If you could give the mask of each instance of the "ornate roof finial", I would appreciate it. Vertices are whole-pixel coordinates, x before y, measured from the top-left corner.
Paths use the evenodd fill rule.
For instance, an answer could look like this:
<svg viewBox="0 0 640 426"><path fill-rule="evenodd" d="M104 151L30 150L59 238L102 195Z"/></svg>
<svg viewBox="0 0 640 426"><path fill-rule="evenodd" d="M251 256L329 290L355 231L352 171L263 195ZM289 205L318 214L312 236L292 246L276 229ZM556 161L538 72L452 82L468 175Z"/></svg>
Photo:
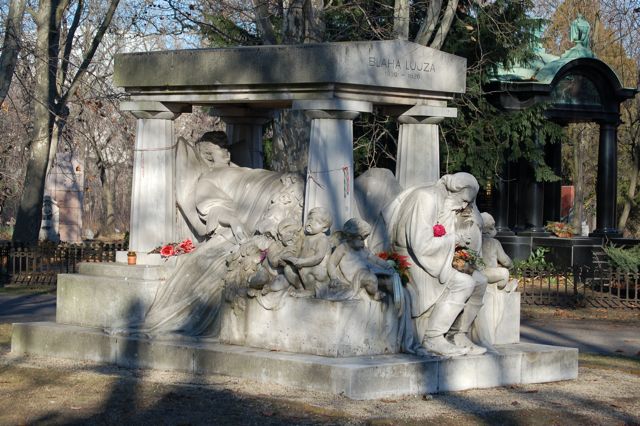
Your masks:
<svg viewBox="0 0 640 426"><path fill-rule="evenodd" d="M576 47L578 44L587 49L591 49L590 48L591 41L590 36L591 27L588 21L579 13L576 19L571 23L570 30L570 40L576 43Z"/></svg>

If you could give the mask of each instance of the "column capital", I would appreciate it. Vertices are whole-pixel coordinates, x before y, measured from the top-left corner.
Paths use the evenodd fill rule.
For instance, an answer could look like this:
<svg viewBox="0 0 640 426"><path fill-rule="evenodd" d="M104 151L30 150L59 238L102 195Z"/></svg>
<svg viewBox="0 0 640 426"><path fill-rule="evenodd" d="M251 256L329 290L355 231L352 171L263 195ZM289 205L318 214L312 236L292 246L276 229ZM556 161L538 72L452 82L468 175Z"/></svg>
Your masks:
<svg viewBox="0 0 640 426"><path fill-rule="evenodd" d="M438 124L445 118L453 118L457 117L457 110L458 109L439 105L426 105L420 104L412 107L397 117L397 121L402 124Z"/></svg>
<svg viewBox="0 0 640 426"><path fill-rule="evenodd" d="M191 104L164 103L153 101L125 101L120 103L120 110L131 112L136 118L143 119L155 119L174 120L179 117L182 113L189 113L193 110Z"/></svg>

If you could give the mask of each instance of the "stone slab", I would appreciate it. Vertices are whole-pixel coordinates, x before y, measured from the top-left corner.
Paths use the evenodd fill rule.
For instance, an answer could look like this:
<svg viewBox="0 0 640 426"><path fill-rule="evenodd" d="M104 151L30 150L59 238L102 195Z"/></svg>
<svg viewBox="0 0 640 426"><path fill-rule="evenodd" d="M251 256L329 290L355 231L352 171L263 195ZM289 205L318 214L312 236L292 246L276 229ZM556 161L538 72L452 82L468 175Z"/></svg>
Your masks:
<svg viewBox="0 0 640 426"><path fill-rule="evenodd" d="M101 276L78 274L59 274L57 286L57 302L56 319L57 323L80 325L90 327L114 327L141 320L154 299L158 288L165 281L157 279L148 279L130 278L126 276L106 275ZM133 275L145 275L145 269L132 267L131 271L136 271ZM119 272L119 268L113 267L114 273ZM94 268L86 266L85 270ZM96 269L102 268L96 265Z"/></svg>
<svg viewBox="0 0 640 426"><path fill-rule="evenodd" d="M78 273L84 275L108 277L119 277L131 279L148 280L164 280L168 278L174 266L174 262L169 262L159 265L129 265L125 262L121 263L111 263L83 262L78 264ZM124 253L126 257L127 251L118 251L118 253Z"/></svg>
<svg viewBox="0 0 640 426"><path fill-rule="evenodd" d="M496 353L450 358L423 358L407 355L390 355L338 358L270 351L210 342L180 343L161 342L106 335L96 329L52 323L18 323L13 325L12 352L14 356L32 355L96 361L132 368L141 367L187 371L199 374L220 374L305 389L343 395L353 399L370 399L527 383L537 383L577 378L578 369L578 349L531 344L496 345Z"/></svg>
<svg viewBox="0 0 640 426"><path fill-rule="evenodd" d="M131 93L143 91L161 90L165 93L188 91L204 87L234 87L244 88L257 86L262 94L276 93L278 87L307 86L334 84L373 87L382 92L389 89L402 89L417 92L434 92L441 96L447 94L464 93L466 86L466 59L411 42L398 40L389 40L276 46L254 46L219 49L200 49L131 53L115 55L114 83Z"/></svg>

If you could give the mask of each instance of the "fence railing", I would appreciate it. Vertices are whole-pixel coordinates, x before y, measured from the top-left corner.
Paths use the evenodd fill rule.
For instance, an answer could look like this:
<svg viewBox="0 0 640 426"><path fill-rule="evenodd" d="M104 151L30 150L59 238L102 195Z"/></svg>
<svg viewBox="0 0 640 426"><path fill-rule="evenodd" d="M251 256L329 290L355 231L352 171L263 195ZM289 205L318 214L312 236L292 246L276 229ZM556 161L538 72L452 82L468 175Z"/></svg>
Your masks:
<svg viewBox="0 0 640 426"><path fill-rule="evenodd" d="M522 304L558 306L588 306L612 308L640 309L640 273L628 273L605 268L574 267L563 269L525 269L513 274L519 282L518 289L521 293ZM71 244L40 244L36 246L27 246L11 243L0 243L0 284L39 285L55 285L58 273L76 273L78 262L115 262L116 251L128 248L124 243L115 244L99 243Z"/></svg>
<svg viewBox="0 0 640 426"><path fill-rule="evenodd" d="M31 246L7 242L0 244L0 284L45 285L55 285L58 273L76 273L78 262L115 262L116 250L126 250L126 245L122 243L95 243L73 244L65 243L57 244L43 243Z"/></svg>
<svg viewBox="0 0 640 426"><path fill-rule="evenodd" d="M574 267L563 269L526 269L515 274L519 282L518 289L521 293L522 304L560 306L572 306L581 307L588 306L610 308L640 309L640 273L632 273L603 268Z"/></svg>

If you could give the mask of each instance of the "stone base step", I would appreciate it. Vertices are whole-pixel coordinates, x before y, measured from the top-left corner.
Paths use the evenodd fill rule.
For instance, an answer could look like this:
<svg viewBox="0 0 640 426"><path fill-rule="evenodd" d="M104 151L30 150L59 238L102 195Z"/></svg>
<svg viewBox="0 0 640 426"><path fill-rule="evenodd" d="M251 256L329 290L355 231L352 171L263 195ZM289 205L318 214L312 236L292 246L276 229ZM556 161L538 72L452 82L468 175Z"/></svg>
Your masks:
<svg viewBox="0 0 640 426"><path fill-rule="evenodd" d="M407 355L388 355L336 358L262 350L246 347L207 342L167 342L106 335L99 329L42 322L13 324L12 353L16 355L37 355L114 364L122 367L185 371L195 374L218 374L343 395L353 399L369 399L530 383L536 383L575 379L578 372L578 349L523 343L496 346L497 353L449 358L423 358Z"/></svg>

